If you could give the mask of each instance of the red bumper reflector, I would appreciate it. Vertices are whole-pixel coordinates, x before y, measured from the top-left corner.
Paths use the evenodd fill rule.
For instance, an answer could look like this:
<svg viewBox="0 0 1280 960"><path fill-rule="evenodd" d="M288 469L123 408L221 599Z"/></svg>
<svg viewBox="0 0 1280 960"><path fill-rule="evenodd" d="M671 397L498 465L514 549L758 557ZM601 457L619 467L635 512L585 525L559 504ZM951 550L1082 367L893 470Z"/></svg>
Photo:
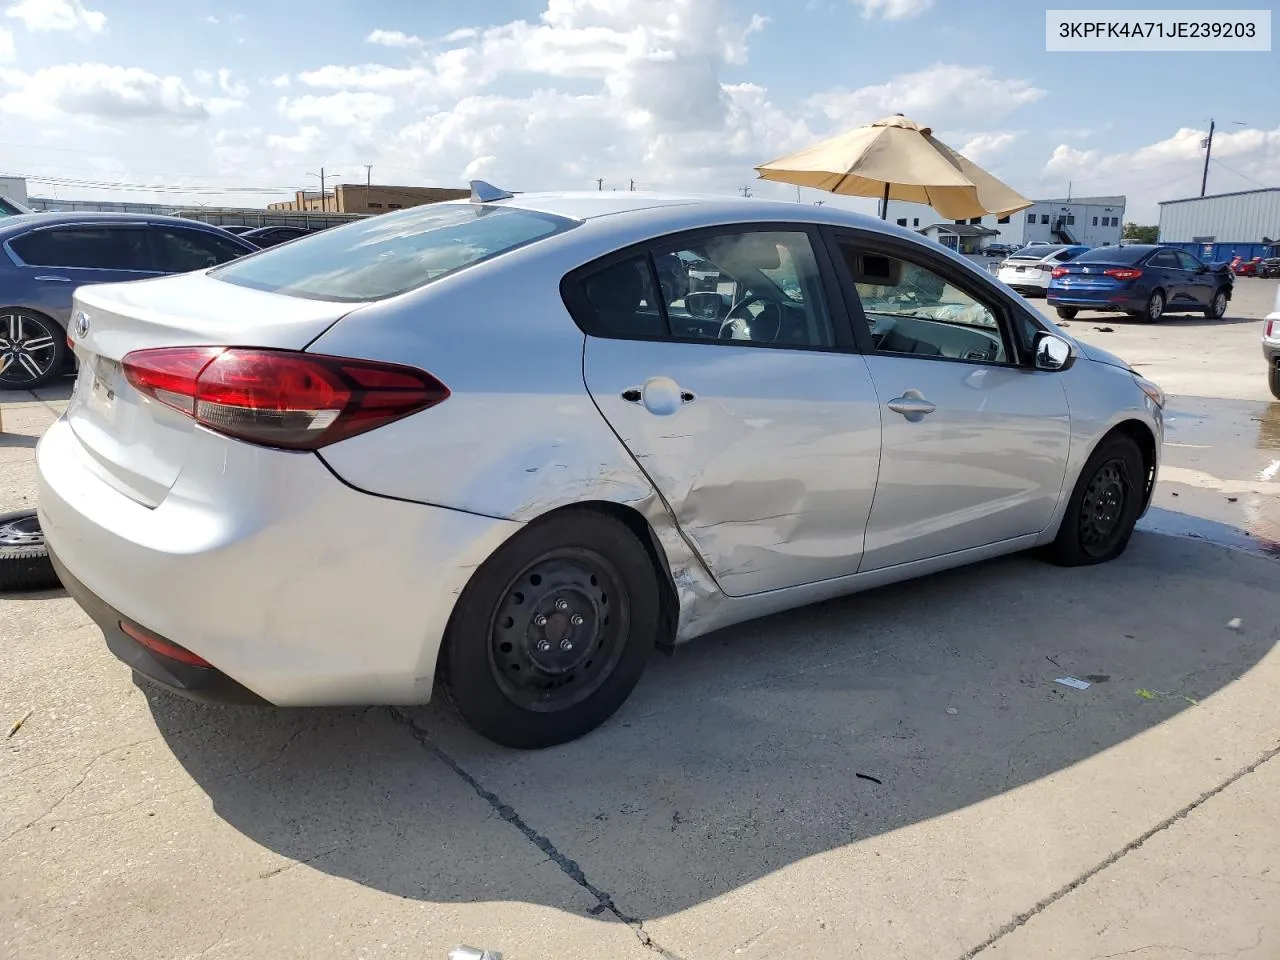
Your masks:
<svg viewBox="0 0 1280 960"><path fill-rule="evenodd" d="M208 668L212 666L209 662L188 650L154 635L133 624L119 620L119 627L127 635L154 653L171 660L193 666Z"/></svg>

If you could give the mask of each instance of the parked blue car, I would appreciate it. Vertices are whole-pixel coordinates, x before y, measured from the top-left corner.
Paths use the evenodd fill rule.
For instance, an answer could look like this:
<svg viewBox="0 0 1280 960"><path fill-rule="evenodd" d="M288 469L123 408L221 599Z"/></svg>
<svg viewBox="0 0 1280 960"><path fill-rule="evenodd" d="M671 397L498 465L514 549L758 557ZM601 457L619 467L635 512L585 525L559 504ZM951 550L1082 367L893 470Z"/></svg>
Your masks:
<svg viewBox="0 0 1280 960"><path fill-rule="evenodd" d="M1156 322L1167 312L1199 312L1212 319L1222 318L1233 292L1234 276L1226 264L1207 265L1184 251L1158 245L1125 244L1092 249L1053 270L1047 290L1047 299L1062 319L1073 319L1079 310L1122 311L1148 322Z"/></svg>
<svg viewBox="0 0 1280 960"><path fill-rule="evenodd" d="M0 390L37 388L62 374L73 364L66 340L74 290L81 285L130 281L211 267L259 250L258 246L205 223L179 218L153 215L83 212L21 214L0 219Z"/></svg>

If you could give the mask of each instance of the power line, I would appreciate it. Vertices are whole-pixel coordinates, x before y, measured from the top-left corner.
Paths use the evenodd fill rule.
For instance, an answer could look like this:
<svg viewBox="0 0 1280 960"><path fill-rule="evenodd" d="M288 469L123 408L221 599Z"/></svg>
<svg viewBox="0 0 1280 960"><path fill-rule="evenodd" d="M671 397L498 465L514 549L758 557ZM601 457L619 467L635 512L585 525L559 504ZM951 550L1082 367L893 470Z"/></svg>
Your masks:
<svg viewBox="0 0 1280 960"><path fill-rule="evenodd" d="M1249 176L1217 159L1213 159L1213 164L1222 168L1244 179L1261 187L1267 187L1268 185Z"/></svg>

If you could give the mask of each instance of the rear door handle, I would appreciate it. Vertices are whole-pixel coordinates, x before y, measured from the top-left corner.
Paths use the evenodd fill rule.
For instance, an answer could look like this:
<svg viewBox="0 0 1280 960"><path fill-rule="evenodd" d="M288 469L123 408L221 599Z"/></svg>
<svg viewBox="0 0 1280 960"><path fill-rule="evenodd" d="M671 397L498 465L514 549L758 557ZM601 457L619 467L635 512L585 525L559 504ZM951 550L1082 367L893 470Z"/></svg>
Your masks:
<svg viewBox="0 0 1280 960"><path fill-rule="evenodd" d="M936 410L936 405L924 398L920 391L913 389L907 389L903 395L887 402L886 406L894 412L901 414L910 422L918 422L926 416Z"/></svg>
<svg viewBox="0 0 1280 960"><path fill-rule="evenodd" d="M43 281L64 282L68 283L72 282L71 278L58 276L46 275L40 275L32 278L37 281Z"/></svg>

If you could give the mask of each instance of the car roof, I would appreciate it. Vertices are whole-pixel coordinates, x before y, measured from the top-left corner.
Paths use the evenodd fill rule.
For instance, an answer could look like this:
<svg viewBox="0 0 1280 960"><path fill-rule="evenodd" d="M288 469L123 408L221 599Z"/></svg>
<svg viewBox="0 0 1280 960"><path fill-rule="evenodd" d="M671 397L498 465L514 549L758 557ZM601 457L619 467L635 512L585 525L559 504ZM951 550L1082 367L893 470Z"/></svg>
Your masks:
<svg viewBox="0 0 1280 960"><path fill-rule="evenodd" d="M39 212L17 215L0 219L0 237L12 237L32 228L74 224L97 225L112 223L181 226L207 230L216 229L205 223L189 219L155 214L87 211L59 211L55 212Z"/></svg>

